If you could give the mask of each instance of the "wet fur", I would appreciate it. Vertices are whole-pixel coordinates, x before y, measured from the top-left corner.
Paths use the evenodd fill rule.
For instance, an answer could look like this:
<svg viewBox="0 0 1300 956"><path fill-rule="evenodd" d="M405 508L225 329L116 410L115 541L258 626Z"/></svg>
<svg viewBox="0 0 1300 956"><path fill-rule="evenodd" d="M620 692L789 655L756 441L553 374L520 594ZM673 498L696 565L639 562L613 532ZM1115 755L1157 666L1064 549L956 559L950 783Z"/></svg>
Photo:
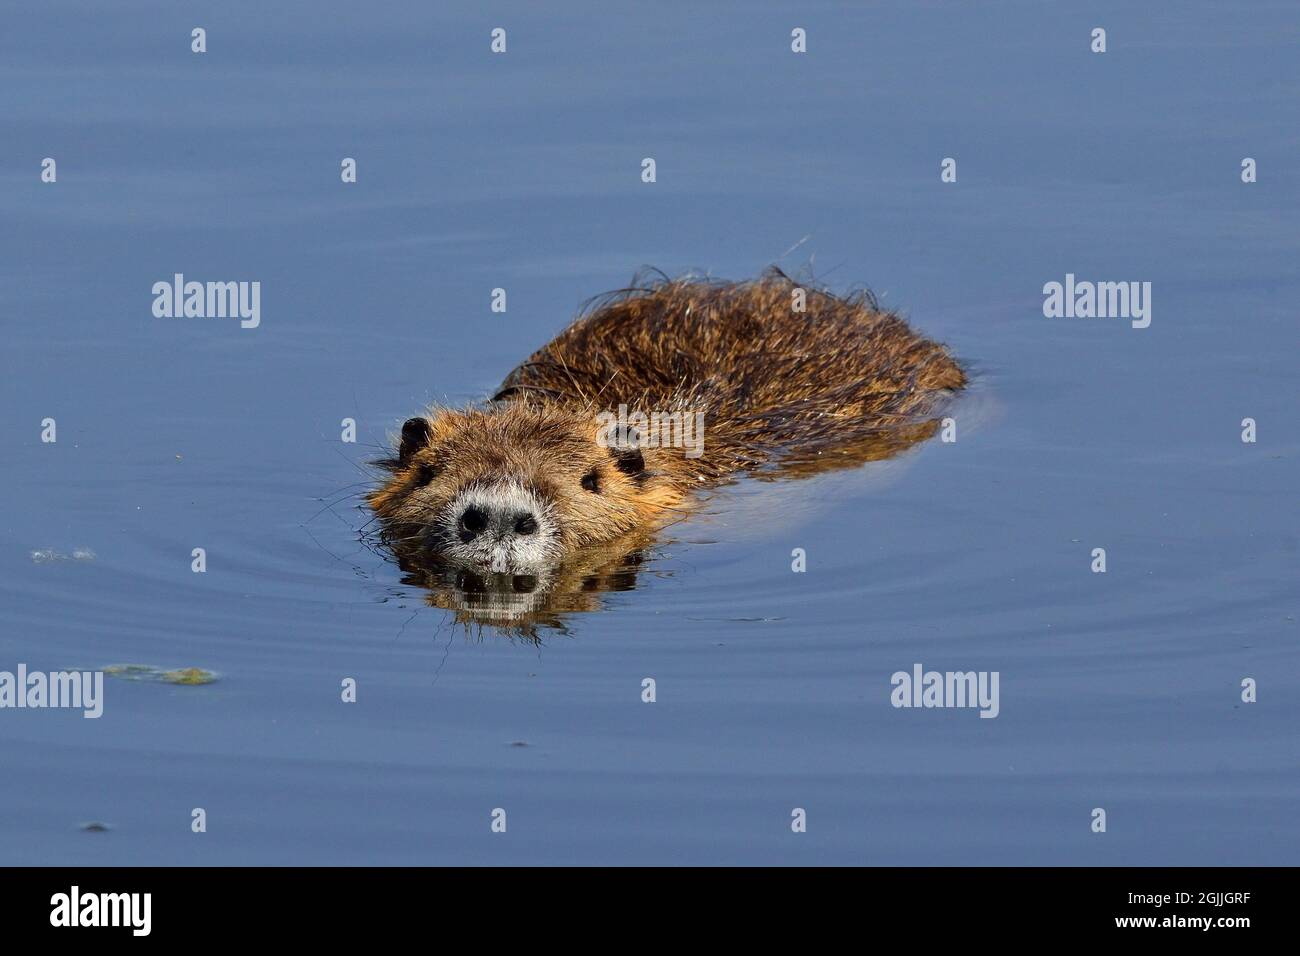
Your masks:
<svg viewBox="0 0 1300 956"><path fill-rule="evenodd" d="M775 269L753 281L732 283L694 278L645 282L594 301L576 321L509 374L490 402L463 410L436 408L410 423L397 456L380 462L390 475L370 496L371 507L404 539L421 536L434 550L449 547L446 509L468 488L510 478L548 502L554 519L554 552L557 556L660 523L678 512L692 490L727 480L737 474L796 477L888 456L932 434L938 423L928 419L944 396L966 385L965 374L944 347L917 334L896 314L882 310L867 292L842 297L795 281ZM596 414L622 405L648 412L705 412L703 456L689 459L681 448L610 449L598 445ZM805 289L806 311L793 311L795 289ZM597 493L582 487L593 475Z"/></svg>

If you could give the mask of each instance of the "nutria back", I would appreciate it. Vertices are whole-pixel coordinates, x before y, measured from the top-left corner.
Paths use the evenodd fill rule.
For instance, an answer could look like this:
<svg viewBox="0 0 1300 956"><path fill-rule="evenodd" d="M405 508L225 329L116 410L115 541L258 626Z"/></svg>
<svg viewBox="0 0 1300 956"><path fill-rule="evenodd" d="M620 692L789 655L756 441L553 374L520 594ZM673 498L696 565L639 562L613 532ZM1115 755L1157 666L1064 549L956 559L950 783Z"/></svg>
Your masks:
<svg viewBox="0 0 1300 956"><path fill-rule="evenodd" d="M707 430L703 456L692 469L706 480L768 464L808 462L821 456L848 455L859 461L887 456L929 434L933 425L922 420L945 394L965 386L965 374L943 346L917 334L896 314L881 309L868 292L842 296L799 283L773 268L756 280L736 283L690 278L640 283L596 300L579 319L508 375L495 399L602 409L626 405L644 410L703 412Z"/></svg>

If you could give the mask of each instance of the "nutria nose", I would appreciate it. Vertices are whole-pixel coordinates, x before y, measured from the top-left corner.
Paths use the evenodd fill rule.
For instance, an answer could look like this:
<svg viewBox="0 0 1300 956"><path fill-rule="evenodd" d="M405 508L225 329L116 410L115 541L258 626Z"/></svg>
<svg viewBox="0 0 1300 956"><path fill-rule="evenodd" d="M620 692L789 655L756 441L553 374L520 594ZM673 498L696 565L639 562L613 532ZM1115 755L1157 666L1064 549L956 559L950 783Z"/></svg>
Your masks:
<svg viewBox="0 0 1300 956"><path fill-rule="evenodd" d="M475 507L467 508L460 519L464 529L476 535L487 527L488 522L488 518L485 512Z"/></svg>
<svg viewBox="0 0 1300 956"><path fill-rule="evenodd" d="M467 542L490 530L497 536L504 536L513 533L520 536L530 536L539 532L539 522L535 513L531 511L496 511L475 505L471 505L464 510L459 519L461 539Z"/></svg>

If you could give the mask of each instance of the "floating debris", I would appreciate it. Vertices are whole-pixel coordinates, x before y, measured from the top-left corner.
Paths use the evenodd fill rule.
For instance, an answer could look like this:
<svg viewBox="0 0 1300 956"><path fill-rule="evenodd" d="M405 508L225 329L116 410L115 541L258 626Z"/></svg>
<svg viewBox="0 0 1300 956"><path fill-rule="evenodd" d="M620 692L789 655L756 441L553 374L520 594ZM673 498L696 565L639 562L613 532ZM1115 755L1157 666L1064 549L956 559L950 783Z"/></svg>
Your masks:
<svg viewBox="0 0 1300 956"><path fill-rule="evenodd" d="M95 554L90 548L80 547L73 550L71 554L66 554L53 549L40 549L30 552L30 558L35 563L43 563L72 560L87 561L95 559Z"/></svg>
<svg viewBox="0 0 1300 956"><path fill-rule="evenodd" d="M106 675L125 680L159 682L188 686L195 686L213 683L219 678L215 672L193 667L178 669L165 669L148 665L132 664L118 664L105 667L103 671Z"/></svg>
<svg viewBox="0 0 1300 956"><path fill-rule="evenodd" d="M143 665L122 664L108 666L102 669L106 675L130 680L141 680L154 679L153 675L158 674L158 669Z"/></svg>
<svg viewBox="0 0 1300 956"><path fill-rule="evenodd" d="M170 683L191 686L207 684L215 682L217 678L215 673L198 668L191 667L178 670L169 671L162 674L162 680Z"/></svg>
<svg viewBox="0 0 1300 956"><path fill-rule="evenodd" d="M112 828L104 823L96 821L82 823L80 826L81 831L98 833L103 832L107 832Z"/></svg>

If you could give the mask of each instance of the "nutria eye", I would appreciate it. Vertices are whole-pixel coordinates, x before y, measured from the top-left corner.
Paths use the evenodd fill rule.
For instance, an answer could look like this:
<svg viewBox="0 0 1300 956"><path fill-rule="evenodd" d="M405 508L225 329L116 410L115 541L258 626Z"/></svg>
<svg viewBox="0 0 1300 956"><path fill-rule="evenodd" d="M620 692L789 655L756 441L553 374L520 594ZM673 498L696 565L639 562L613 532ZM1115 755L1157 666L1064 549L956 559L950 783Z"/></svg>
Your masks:
<svg viewBox="0 0 1300 956"><path fill-rule="evenodd" d="M644 457L639 448L632 448L615 452L615 464L618 469L629 476L638 477L645 471L645 464Z"/></svg>
<svg viewBox="0 0 1300 956"><path fill-rule="evenodd" d="M437 470L434 465L427 463L423 463L416 469L416 487L424 487L431 483L437 474Z"/></svg>
<svg viewBox="0 0 1300 956"><path fill-rule="evenodd" d="M598 493L599 489L599 477L596 469L593 469L581 479L581 487L590 492Z"/></svg>

